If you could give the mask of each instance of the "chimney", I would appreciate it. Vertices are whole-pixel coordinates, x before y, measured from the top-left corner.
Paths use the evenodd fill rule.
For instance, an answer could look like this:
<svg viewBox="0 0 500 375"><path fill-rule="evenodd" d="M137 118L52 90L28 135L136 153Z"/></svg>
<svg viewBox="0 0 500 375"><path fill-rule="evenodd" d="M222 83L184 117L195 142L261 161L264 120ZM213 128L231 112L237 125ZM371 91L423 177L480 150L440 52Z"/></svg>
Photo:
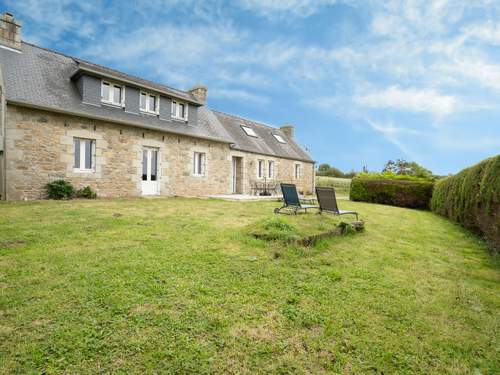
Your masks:
<svg viewBox="0 0 500 375"><path fill-rule="evenodd" d="M204 104L205 104L207 97L207 93L208 89L206 86L202 85L196 85L188 91L191 95L192 95L200 102Z"/></svg>
<svg viewBox="0 0 500 375"><path fill-rule="evenodd" d="M21 50L21 34L20 30L22 25L19 21L15 20L11 13L6 12L0 16L0 45L1 45L18 50Z"/></svg>
<svg viewBox="0 0 500 375"><path fill-rule="evenodd" d="M294 126L290 124L285 124L279 128L288 138L293 138L294 136Z"/></svg>

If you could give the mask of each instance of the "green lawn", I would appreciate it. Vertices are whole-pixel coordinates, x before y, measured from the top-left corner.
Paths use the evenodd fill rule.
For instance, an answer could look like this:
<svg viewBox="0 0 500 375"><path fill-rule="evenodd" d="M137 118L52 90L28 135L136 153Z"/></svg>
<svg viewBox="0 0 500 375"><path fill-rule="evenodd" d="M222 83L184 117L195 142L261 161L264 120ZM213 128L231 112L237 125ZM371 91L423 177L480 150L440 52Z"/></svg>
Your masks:
<svg viewBox="0 0 500 375"><path fill-rule="evenodd" d="M498 260L489 255L483 243L456 225L431 213L386 206L341 201L341 208L358 210L366 223L366 232L324 240L312 248L288 247L284 243L258 240L249 235L251 229L275 215L271 213L277 202L235 202L174 198L156 199L1 203L0 208L0 373L171 373L180 374L227 373L255 374L259 373L424 374L493 374L499 372L500 269ZM327 228L337 220L313 214L283 218L299 230Z"/></svg>
<svg viewBox="0 0 500 375"><path fill-rule="evenodd" d="M348 197L349 195L351 183L351 179L322 176L316 176L316 186L325 187L333 187L338 195Z"/></svg>

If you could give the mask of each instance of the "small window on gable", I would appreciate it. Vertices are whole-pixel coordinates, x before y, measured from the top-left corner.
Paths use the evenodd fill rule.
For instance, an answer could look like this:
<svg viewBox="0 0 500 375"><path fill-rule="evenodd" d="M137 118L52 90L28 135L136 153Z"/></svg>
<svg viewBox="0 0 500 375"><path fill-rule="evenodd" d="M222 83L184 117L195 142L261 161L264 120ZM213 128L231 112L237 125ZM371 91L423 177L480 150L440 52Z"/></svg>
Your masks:
<svg viewBox="0 0 500 375"><path fill-rule="evenodd" d="M204 176L206 171L206 154L204 153L198 152L194 152L193 169L193 175L198 176Z"/></svg>
<svg viewBox="0 0 500 375"><path fill-rule="evenodd" d="M155 114L159 114L159 98L157 95L151 94L145 92L141 92L140 95L140 111Z"/></svg>
<svg viewBox="0 0 500 375"><path fill-rule="evenodd" d="M74 170L84 172L93 171L95 168L95 156L94 158L95 150L95 140L90 139L78 138L74 138Z"/></svg>
<svg viewBox="0 0 500 375"><path fill-rule="evenodd" d="M101 101L105 103L120 106L124 106L124 87L120 85L109 83L111 82L102 81L101 86Z"/></svg>
<svg viewBox="0 0 500 375"><path fill-rule="evenodd" d="M287 143L282 136L275 134L273 134L274 138L280 143L285 144Z"/></svg>
<svg viewBox="0 0 500 375"><path fill-rule="evenodd" d="M294 169L294 178L296 179L300 179L300 169L301 165L299 164L295 164Z"/></svg>
<svg viewBox="0 0 500 375"><path fill-rule="evenodd" d="M188 104L174 100L172 102L172 109L171 114L172 112L172 117L175 119L186 121L188 120L188 112L187 108L189 107L186 105Z"/></svg>
<svg viewBox="0 0 500 375"><path fill-rule="evenodd" d="M274 161L268 161L268 177L269 179L273 179L274 177Z"/></svg>
<svg viewBox="0 0 500 375"><path fill-rule="evenodd" d="M243 125L241 125L241 127L246 134L246 135L254 137L258 137L258 136L253 129L247 126Z"/></svg>

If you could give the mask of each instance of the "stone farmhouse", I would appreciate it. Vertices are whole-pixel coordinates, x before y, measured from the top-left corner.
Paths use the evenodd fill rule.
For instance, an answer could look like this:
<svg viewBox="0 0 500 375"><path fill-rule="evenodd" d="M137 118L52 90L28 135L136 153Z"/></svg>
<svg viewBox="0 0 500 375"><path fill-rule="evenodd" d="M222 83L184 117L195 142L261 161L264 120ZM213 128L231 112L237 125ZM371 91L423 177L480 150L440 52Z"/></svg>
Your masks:
<svg viewBox="0 0 500 375"><path fill-rule="evenodd" d="M112 197L154 195L204 196L218 194L250 194L257 181L294 182L302 193L312 192L314 188L314 162L305 150L295 142L293 126L287 125L277 128L210 109L206 105L207 87L197 86L188 91L178 90L21 41L21 24L8 12L0 17L0 195L3 200L41 199L45 197L45 184L56 179L67 179L77 188L89 185L100 197Z"/></svg>

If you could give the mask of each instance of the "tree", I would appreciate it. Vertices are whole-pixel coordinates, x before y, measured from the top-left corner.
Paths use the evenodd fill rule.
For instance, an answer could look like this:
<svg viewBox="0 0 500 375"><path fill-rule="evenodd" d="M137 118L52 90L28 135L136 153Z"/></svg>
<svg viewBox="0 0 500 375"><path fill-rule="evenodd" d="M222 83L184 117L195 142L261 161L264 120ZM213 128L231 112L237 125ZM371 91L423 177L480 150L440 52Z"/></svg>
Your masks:
<svg viewBox="0 0 500 375"><path fill-rule="evenodd" d="M403 159L398 159L394 161L390 159L385 165L382 171L384 173L392 173L398 175L409 175L417 177L428 178L432 178L433 175L431 171L425 168L417 163L413 161L409 162Z"/></svg>
<svg viewBox="0 0 500 375"><path fill-rule="evenodd" d="M338 177L342 178L344 177L344 173L337 168L333 167L326 163L321 163L318 167L317 175L322 176L334 177Z"/></svg>

